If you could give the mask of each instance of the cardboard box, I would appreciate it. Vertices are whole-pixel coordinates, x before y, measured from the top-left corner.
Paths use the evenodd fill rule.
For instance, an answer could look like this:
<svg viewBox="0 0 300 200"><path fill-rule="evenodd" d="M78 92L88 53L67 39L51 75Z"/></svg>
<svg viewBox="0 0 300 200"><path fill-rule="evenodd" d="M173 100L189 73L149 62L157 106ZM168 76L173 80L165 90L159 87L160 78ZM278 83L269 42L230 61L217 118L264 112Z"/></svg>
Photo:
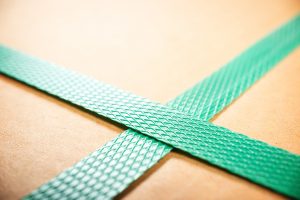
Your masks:
<svg viewBox="0 0 300 200"><path fill-rule="evenodd" d="M260 1L256 0L198 1L87 1L33 1L1 0L0 5L0 42L25 52L50 61L159 102L164 103L181 93L219 68L261 38L300 12L300 2L295 0ZM74 107L4 76L0 76L0 199L17 199L30 192L122 132L125 127L119 127L90 115ZM213 123L250 136L296 153L300 154L300 92L300 80L298 76L300 71L300 49L298 48L226 109L213 119ZM284 199L278 194L214 167L174 151L168 155L118 197L123 199Z"/></svg>

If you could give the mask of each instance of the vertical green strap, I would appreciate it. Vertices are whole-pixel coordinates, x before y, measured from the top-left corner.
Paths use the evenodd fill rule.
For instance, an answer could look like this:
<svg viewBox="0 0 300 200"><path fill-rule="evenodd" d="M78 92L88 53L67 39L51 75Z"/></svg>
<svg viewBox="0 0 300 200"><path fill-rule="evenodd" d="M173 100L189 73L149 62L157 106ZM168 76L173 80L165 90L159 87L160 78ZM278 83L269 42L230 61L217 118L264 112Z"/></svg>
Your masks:
<svg viewBox="0 0 300 200"><path fill-rule="evenodd" d="M136 179L172 149L169 146L156 140L133 131L128 130L107 144L55 178L28 196L28 198L36 199L47 198L55 199L70 198L75 199L80 197L93 198L111 198L128 186L132 181ZM168 104L170 106L187 113L195 117L207 120L227 105L258 79L291 51L299 45L299 16L252 47L220 70ZM25 72L21 70L20 65L28 65L37 69L45 65L49 64L23 55L2 47L0 51L0 70L1 72L20 80L16 75L18 70L23 76ZM8 67L13 70L13 73L7 72ZM287 190L287 192L282 192L288 195L291 191ZM55 80L56 73L51 74ZM54 85L54 89L61 90ZM65 84L63 81L56 84ZM34 85L39 88L42 85ZM14 70L13 65L17 66Z"/></svg>

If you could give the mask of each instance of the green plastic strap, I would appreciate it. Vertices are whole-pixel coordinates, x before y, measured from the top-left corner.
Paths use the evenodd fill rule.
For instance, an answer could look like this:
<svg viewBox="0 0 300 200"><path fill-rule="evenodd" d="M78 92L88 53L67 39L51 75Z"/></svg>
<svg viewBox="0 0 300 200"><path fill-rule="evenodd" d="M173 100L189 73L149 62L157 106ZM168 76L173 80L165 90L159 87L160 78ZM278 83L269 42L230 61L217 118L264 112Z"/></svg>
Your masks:
<svg viewBox="0 0 300 200"><path fill-rule="evenodd" d="M0 65L0 71L8 75L33 86L110 118L179 148L239 175L270 188L292 197L299 197L299 156L287 152L239 134L234 133L224 128L218 127L170 108L153 103L147 100L119 90L110 86L98 82L19 53L2 47L0 53L1 60ZM111 154L110 147L101 153L104 157L92 155L82 161L74 168L66 171L58 180L42 187L32 194L29 198L49 197L53 198L68 197L75 198L79 196L93 197L98 198L97 190L110 195L110 189L121 188L120 184L115 185L114 179L110 179L110 187L101 183L101 177L108 174L117 179L120 175L111 170L110 166L95 164L99 160L116 156L122 159L123 155ZM251 73L251 76L245 75L238 78L240 85L233 83L234 87L227 87L219 84L219 80L212 78L221 74L225 81L227 76L223 69L227 68L233 70L234 61L217 73L212 76L210 80L224 90L217 96L227 95L232 99L248 87L258 78L293 49L299 45L299 34L295 28L299 27L299 17L298 17L259 43L266 41L273 42L282 39L276 48L267 42L265 50L269 57L273 57L274 61L262 56L263 53L256 55L256 51L252 50L254 58L262 61L248 66L236 68L235 75L238 70L243 74ZM134 147L139 141L144 141L145 146L134 151L132 147L127 154L136 155L141 151L148 149L161 154L153 153L146 164L137 164L137 169L133 166L145 158L137 156L131 158L132 166L128 174L131 178L130 172L143 168L141 172L145 171L152 159L157 160L163 155L170 151L169 147L132 131L127 131L128 136L132 138L132 143L127 140L129 146L133 143ZM188 103L185 97L189 95L201 96L201 88L214 88L213 84L209 84L207 79L202 83L177 99L172 104L179 109L183 102ZM219 102L212 110L216 111L228 104L230 100L223 101L214 97L209 102ZM93 176L100 169L99 179L93 182L85 182L84 180L96 180L86 175ZM202 116L194 106L190 106L187 112ZM204 110L204 116L208 116L215 111ZM112 165L119 166L119 172L124 166L122 162ZM238 58L247 60L247 56L243 54ZM76 180L83 180L78 182L69 175L76 176ZM135 135L140 136L139 140L135 140ZM118 143L117 137L112 143ZM127 184L133 180L121 182ZM257 68L257 65L262 65L262 69ZM83 167L83 172L76 170ZM108 143L106 147L114 146ZM256 46L256 45L248 50L249 52ZM120 180L126 180L126 176ZM230 78L226 80L236 80ZM110 163L116 160L112 159ZM64 185L61 180L65 181ZM97 166L96 170L93 166Z"/></svg>

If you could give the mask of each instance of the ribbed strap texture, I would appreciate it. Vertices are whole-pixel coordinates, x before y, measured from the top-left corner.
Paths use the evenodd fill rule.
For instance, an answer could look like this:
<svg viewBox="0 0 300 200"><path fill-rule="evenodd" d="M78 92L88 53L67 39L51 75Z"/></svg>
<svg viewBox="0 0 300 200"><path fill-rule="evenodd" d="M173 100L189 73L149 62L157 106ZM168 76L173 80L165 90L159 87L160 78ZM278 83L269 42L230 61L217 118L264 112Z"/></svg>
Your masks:
<svg viewBox="0 0 300 200"><path fill-rule="evenodd" d="M261 46L254 46L248 50L251 54L243 54L216 73L179 97L169 104L169 107L161 105L75 73L17 52L4 47L0 48L0 71L5 74L58 97L120 123L172 146L180 149L245 178L292 197L299 197L300 191L299 179L300 169L300 163L299 156L223 128L214 125L199 119L208 119L227 105L292 50L299 45L299 16L292 21L260 42ZM102 148L33 193L27 198L40 198L47 197L60 199L64 197L77 198L83 196L91 198L112 197L142 173L164 155L170 151L171 147L134 131L129 130ZM280 41L276 46L273 41ZM120 173L123 169L127 174ZM147 151L140 155L141 151ZM96 178L92 177L98 173ZM131 166L127 169L131 161Z"/></svg>

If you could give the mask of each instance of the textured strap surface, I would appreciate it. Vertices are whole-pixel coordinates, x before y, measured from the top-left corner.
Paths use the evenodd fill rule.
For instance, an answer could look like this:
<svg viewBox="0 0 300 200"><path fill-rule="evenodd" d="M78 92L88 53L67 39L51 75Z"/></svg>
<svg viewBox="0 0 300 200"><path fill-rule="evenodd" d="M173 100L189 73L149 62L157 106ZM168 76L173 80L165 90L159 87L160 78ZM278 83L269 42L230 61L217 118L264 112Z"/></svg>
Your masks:
<svg viewBox="0 0 300 200"><path fill-rule="evenodd" d="M227 129L221 128L191 117L172 109L153 103L148 100L124 92L117 89L35 59L23 55L5 48L1 48L1 63L0 70L4 73L46 91L59 97L111 118L175 146L227 169L242 176L247 177L254 181L291 196L299 195L299 162L299 157L282 150L231 132ZM74 168L61 175L59 180L41 188L39 192L32 193L38 197L60 197L71 195L78 197L82 195L90 197L99 197L99 192L111 197L114 189L121 189L120 181L105 178L104 174L121 179L121 183L128 184L155 161L170 151L170 147L132 131L127 131L112 142L101 148L102 153L96 152L81 162ZM232 100L290 51L299 44L299 33L295 33L295 28L299 27L299 18L293 22L283 27L280 34L273 34L266 39L273 38L272 42L281 39L277 49L270 45L265 47L261 53L256 55L257 51L253 51L252 59L257 57L258 62L251 63L247 66L237 68L239 62L231 64L222 69L230 69L234 73L238 70L234 77L221 70L210 78L210 83L206 80L174 101L170 105L194 115L206 119L228 104L231 100L221 101L226 95ZM128 176L121 176L110 167L110 163L117 160L121 161L126 150L121 148L127 143L129 150L128 154L132 165L127 169L129 165L125 165L125 161L112 164L117 169L128 172ZM211 109L204 108L206 104L201 105L196 101L207 99L209 103L218 104ZM119 154L109 154L113 148L120 148ZM147 151L147 148L150 153L145 152L141 155L151 155L143 157L138 156L141 151ZM98 172L99 179L94 179L86 175L94 176ZM218 80L216 76L222 76L226 81ZM95 164L99 160L105 160L109 162ZM242 55L238 58L247 60L247 56ZM208 92L216 87L219 92ZM269 52L267 57L262 56L264 52ZM225 85L229 81L231 81L230 87ZM286 33L287 29L295 34ZM238 78L238 84L232 83ZM279 167L276 172L274 166ZM127 177L134 177L128 181ZM194 149L189 148L194 144ZM245 159L245 155L251 157Z"/></svg>

